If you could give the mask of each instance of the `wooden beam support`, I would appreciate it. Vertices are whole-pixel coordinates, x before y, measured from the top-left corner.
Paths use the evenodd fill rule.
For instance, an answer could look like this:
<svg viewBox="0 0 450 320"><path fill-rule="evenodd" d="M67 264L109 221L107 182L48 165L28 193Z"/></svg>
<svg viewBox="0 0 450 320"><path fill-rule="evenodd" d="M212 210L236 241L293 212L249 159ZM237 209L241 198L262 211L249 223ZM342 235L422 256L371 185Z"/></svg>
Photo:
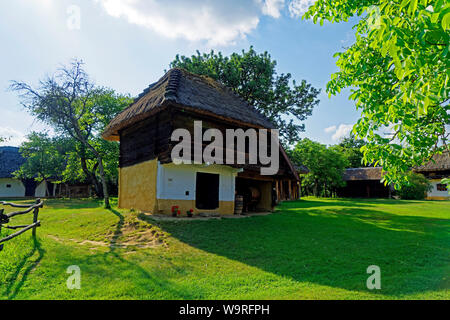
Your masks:
<svg viewBox="0 0 450 320"><path fill-rule="evenodd" d="M0 243L2 243L10 240L24 233L29 230L37 227L40 226L40 221L38 221L34 223L13 234L9 236L4 238L5 239L0 239Z"/></svg>

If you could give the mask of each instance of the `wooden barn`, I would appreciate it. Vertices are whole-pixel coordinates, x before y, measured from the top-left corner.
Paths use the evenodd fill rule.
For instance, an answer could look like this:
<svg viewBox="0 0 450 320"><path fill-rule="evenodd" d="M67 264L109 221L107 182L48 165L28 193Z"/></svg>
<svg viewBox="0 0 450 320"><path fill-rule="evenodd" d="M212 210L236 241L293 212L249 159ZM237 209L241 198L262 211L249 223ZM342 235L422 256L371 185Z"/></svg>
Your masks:
<svg viewBox="0 0 450 320"><path fill-rule="evenodd" d="M198 162L175 164L171 156L173 149L178 142L171 141L172 133L177 129L186 129L195 136L194 121L201 121L203 130L216 129L223 133L224 138L226 129L274 129L273 124L229 89L210 78L193 74L181 69L176 68L170 70L158 81L150 86L126 109L113 119L103 133L104 138L111 141L120 141L119 196L119 207L124 208L132 208L147 212L159 214L170 214L176 206L184 216L191 209L196 213L230 215L235 213L235 202L243 198L243 211L270 211L278 201L295 199L299 198L298 174L281 146L279 146L279 171L273 175L262 175L260 169L265 166L259 162L255 164L223 164ZM246 145L245 159L250 158L250 147ZM201 148L205 148L207 144L202 143Z"/></svg>
<svg viewBox="0 0 450 320"><path fill-rule="evenodd" d="M422 174L430 180L432 187L431 191L429 191L427 195L427 199L434 200L450 200L450 196L447 189L447 185L441 183L442 179L446 178L450 178L450 152L448 151L441 154L438 154L433 157L433 159L426 164L415 169L414 171Z"/></svg>
<svg viewBox="0 0 450 320"><path fill-rule="evenodd" d="M346 182L346 186L338 189L336 194L340 197L359 198L387 198L391 197L392 189L390 186L386 186L381 182L382 176L382 167L368 167L366 168L352 168L346 169L343 176L343 180Z"/></svg>

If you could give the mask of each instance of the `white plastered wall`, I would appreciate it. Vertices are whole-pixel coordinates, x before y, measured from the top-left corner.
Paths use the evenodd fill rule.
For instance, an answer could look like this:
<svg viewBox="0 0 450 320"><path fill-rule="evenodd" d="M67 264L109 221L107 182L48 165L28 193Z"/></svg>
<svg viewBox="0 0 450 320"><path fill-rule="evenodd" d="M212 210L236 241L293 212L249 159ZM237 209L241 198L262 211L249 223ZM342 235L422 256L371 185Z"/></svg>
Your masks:
<svg viewBox="0 0 450 320"><path fill-rule="evenodd" d="M432 190L426 195L429 197L433 197L446 198L446 197L450 199L450 195L449 195L448 191L441 191L437 190L437 185L440 184L441 184L441 180L431 180Z"/></svg>
<svg viewBox="0 0 450 320"><path fill-rule="evenodd" d="M17 197L24 197L25 195L25 187L21 181L17 179L9 178L0 178L0 198Z"/></svg>
<svg viewBox="0 0 450 320"><path fill-rule="evenodd" d="M235 193L235 177L240 170L224 165L193 165L187 164L175 165L174 163L162 165L158 162L157 191L157 199L186 200L195 200L196 192L196 176L197 172L201 172L215 174L219 174L219 201L234 201Z"/></svg>
<svg viewBox="0 0 450 320"><path fill-rule="evenodd" d="M36 188L35 193L35 197L40 198L42 198L46 197L46 182L42 181Z"/></svg>

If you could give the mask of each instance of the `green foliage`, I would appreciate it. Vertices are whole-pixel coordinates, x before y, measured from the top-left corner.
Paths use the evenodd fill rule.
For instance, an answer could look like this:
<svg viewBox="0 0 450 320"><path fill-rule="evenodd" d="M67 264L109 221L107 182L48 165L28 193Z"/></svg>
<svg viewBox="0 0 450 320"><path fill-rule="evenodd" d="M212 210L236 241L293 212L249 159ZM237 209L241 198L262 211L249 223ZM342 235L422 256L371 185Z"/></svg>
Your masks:
<svg viewBox="0 0 450 320"><path fill-rule="evenodd" d="M117 164L118 154L118 147L109 142L102 141L100 135L105 127L117 113L124 109L131 101L130 97L117 94L113 90L96 86L83 69L84 63L75 59L69 66L60 68L53 76L47 77L41 81L39 88L35 89L26 83L13 81L10 88L18 92L23 104L33 116L52 127L58 135L71 138L80 161L79 167L73 166L74 150L69 155L69 165L65 172L66 178L80 177L80 167L87 179L95 186L97 195L104 196L106 208L109 206L108 184L118 174L110 167Z"/></svg>
<svg viewBox="0 0 450 320"><path fill-rule="evenodd" d="M280 136L284 141L292 144L299 140L299 132L304 131L304 124L295 124L293 118L302 121L312 114L312 110L320 102L317 98L320 92L304 80L298 85L295 80L291 81L291 73L278 75L276 71L276 63L267 52L257 54L251 46L247 52L243 50L241 54L235 52L229 56L225 56L220 52L201 53L197 50L197 54L190 57L181 56L177 55L174 61L170 62L170 68L179 67L196 74L208 76L226 85L257 109L275 124L280 130ZM287 117L292 119L287 121Z"/></svg>
<svg viewBox="0 0 450 320"><path fill-rule="evenodd" d="M27 136L27 141L20 146L20 154L27 160L14 174L15 177L21 179L34 179L39 182L46 181L51 178L56 180L60 180L65 167L65 152L66 146L63 139L49 137L47 133L33 132Z"/></svg>
<svg viewBox="0 0 450 320"><path fill-rule="evenodd" d="M365 164L363 160L363 153L360 149L365 145L365 141L360 139L356 139L353 134L345 138L337 145L330 147L344 155L347 160L347 167L351 168L366 167L371 165Z"/></svg>
<svg viewBox="0 0 450 320"><path fill-rule="evenodd" d="M365 162L382 165L386 174L385 179L386 183L394 183L397 189L407 179L405 174L410 168L424 164L430 159L433 153L448 149L445 143L448 136L446 125L450 124L450 108L449 104L450 74L449 44L450 34L450 2L443 0L407 0L399 1L377 0L338 1L318 0L303 17L312 18L314 22L327 20L333 22L346 21L356 15L361 17L356 25L356 42L343 52L336 54L339 71L331 76L331 80L327 86L327 91L330 95L339 93L343 88L352 88L351 98L361 112L361 116L354 128L354 134L368 142L363 148ZM392 131L388 137L382 135L383 130Z"/></svg>
<svg viewBox="0 0 450 320"><path fill-rule="evenodd" d="M421 200L425 198L428 191L431 191L432 186L426 177L421 174L419 174L412 172L410 172L406 175L407 179L407 183L404 183L398 191L398 195L403 199L412 200Z"/></svg>
<svg viewBox="0 0 450 320"><path fill-rule="evenodd" d="M448 189L450 195L450 178L445 178L447 179L442 179L441 183L444 184L448 185L447 186L447 190Z"/></svg>
<svg viewBox="0 0 450 320"><path fill-rule="evenodd" d="M93 183L96 188L96 193L101 195L101 185L99 184L98 169L98 163L94 154L89 150L83 147L83 145L72 139L72 148L66 153L67 165L63 173L63 178L64 182L76 182L93 180L89 177L94 177ZM105 175L111 194L117 194L118 181L119 151L119 143L107 141L99 137L92 138L92 143L99 152L103 159Z"/></svg>
<svg viewBox="0 0 450 320"><path fill-rule="evenodd" d="M291 152L291 159L298 165L304 165L309 169L309 173L302 176L302 184L303 194L322 196L332 196L336 189L345 185L345 183L342 178L345 166L348 166L348 161L344 155L340 151L333 148L328 148L324 145L307 139L302 139Z"/></svg>

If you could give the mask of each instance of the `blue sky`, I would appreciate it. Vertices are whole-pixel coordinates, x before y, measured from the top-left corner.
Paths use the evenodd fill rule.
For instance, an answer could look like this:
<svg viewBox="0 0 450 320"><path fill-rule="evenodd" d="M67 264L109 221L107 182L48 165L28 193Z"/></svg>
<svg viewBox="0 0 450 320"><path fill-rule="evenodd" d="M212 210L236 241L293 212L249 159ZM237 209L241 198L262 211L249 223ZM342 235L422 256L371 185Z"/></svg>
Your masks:
<svg viewBox="0 0 450 320"><path fill-rule="evenodd" d="M337 71L333 55L353 42L352 23L316 25L309 21L303 21L298 17L312 0L232 0L228 1L200 0L39 0L0 1L0 136L10 136L11 140L2 145L19 145L30 131L46 130L45 126L37 122L23 109L15 93L7 90L10 80L21 80L37 85L40 78L54 72L59 65L68 63L74 57L84 59L88 72L97 84L113 88L118 92L136 95L151 83L160 78L176 54L191 55L197 50L208 51L212 49L228 54L246 49L251 45L259 52L268 51L278 63L278 73L290 73L299 81L304 78L314 86L323 90L320 103L306 123L306 131L302 136L328 144L336 143L347 133L358 118L359 113L348 99L348 91L330 99L324 90L331 73Z"/></svg>

